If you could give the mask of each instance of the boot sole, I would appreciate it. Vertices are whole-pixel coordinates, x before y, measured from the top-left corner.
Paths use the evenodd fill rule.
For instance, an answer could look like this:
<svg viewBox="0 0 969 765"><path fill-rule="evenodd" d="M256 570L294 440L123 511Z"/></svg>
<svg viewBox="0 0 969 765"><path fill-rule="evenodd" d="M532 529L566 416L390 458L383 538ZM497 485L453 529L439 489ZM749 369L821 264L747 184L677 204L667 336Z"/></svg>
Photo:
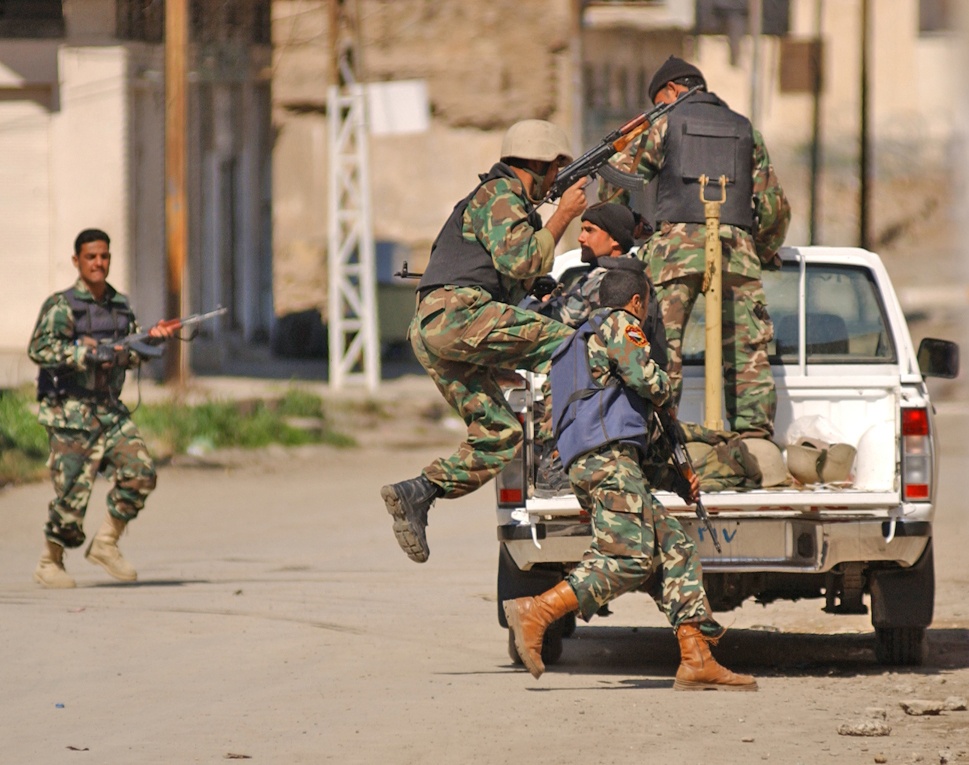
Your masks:
<svg viewBox="0 0 969 765"><path fill-rule="evenodd" d="M388 485L381 488L381 495L388 513L394 518L393 531L400 547L411 560L420 563L426 562L429 556L429 548L426 541L426 536L423 531L407 520L405 511L392 485Z"/></svg>
<svg viewBox="0 0 969 765"><path fill-rule="evenodd" d="M544 664L539 665L534 660L531 653L524 644L523 631L517 607L513 601L506 601L502 605L508 626L512 631L516 650L524 665L534 678L538 679L544 672Z"/></svg>
<svg viewBox="0 0 969 765"><path fill-rule="evenodd" d="M48 589L69 589L76 588L76 582L72 579L69 583L65 582L61 584L49 582L35 572L33 576L34 581Z"/></svg>
<svg viewBox="0 0 969 765"><path fill-rule="evenodd" d="M755 692L759 690L756 682L748 685L734 685L707 683L693 681L675 680L673 689L677 691L722 691L745 692Z"/></svg>
<svg viewBox="0 0 969 765"><path fill-rule="evenodd" d="M137 571L130 574L120 574L111 568L109 563L103 561L91 552L93 544L93 539L85 553L85 559L102 567L109 575L118 580L126 582L137 581Z"/></svg>

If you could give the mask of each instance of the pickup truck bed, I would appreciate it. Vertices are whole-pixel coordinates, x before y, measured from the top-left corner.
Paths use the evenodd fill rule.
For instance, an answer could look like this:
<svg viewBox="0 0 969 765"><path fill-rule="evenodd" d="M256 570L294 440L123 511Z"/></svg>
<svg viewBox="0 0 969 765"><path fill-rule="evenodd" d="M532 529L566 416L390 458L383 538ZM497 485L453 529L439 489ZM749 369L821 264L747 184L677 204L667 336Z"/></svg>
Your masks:
<svg viewBox="0 0 969 765"><path fill-rule="evenodd" d="M783 448L785 435L800 418L815 417L832 424L858 451L850 482L845 485L819 485L707 493L702 496L723 552L718 554L706 529L675 494L655 493L696 539L710 603L717 612L735 608L751 597L763 602L779 599L825 598L825 610L834 613L865 613L867 595L878 640L878 659L887 664L920 664L934 596L931 543L936 471L933 411L918 359L923 358L926 373L955 376L956 367L927 363L946 354L916 353L888 275L876 254L852 248L784 248L782 270L763 275L776 336L771 356L778 398L775 442ZM538 593L562 578L582 556L592 536L588 518L571 494L548 498L534 498L531 437L539 381L533 380L529 388L512 392L509 399L525 424L526 438L520 461L508 467L498 480L499 600ZM703 422L702 299L688 325L684 341L684 387L679 416L686 421ZM561 637L547 637L548 656L554 661L561 649ZM574 620L559 631L563 635L574 629Z"/></svg>

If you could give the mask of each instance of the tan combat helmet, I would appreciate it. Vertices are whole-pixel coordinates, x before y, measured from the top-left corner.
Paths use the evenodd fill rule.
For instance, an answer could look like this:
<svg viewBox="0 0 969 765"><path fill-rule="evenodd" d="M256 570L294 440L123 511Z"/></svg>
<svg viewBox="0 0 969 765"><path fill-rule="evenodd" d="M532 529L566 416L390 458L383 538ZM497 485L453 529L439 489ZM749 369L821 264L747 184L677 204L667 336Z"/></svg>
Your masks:
<svg viewBox="0 0 969 765"><path fill-rule="evenodd" d="M533 119L518 121L510 127L503 138L500 157L503 161L511 157L527 160L536 160L550 162L560 157L564 157L566 162L571 162L573 158L568 139L563 129L548 121Z"/></svg>
<svg viewBox="0 0 969 765"><path fill-rule="evenodd" d="M791 484L791 480L784 462L783 455L780 448L772 441L762 438L748 438L743 441L749 453L754 459L761 472L762 478L761 484L764 488Z"/></svg>
<svg viewBox="0 0 969 765"><path fill-rule="evenodd" d="M797 443L787 447L787 466L790 473L802 484L827 483L839 483L849 481L857 450L849 444L839 443L830 445L823 442L800 438Z"/></svg>

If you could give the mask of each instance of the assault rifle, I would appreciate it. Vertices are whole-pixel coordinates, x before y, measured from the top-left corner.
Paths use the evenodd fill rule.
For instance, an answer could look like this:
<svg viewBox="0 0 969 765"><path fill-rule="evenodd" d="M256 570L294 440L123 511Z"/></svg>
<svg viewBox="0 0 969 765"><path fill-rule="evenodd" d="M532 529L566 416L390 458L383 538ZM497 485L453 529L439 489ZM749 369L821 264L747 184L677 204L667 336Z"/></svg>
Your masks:
<svg viewBox="0 0 969 765"><path fill-rule="evenodd" d="M674 101L670 103L659 104L649 111L639 115L604 137L600 143L560 170L542 202L546 203L555 200L582 177L593 176L615 154L622 151L637 137L644 132L658 119L667 113L702 87L697 85L684 93Z"/></svg>
<svg viewBox="0 0 969 765"><path fill-rule="evenodd" d="M657 407L654 411L663 434L671 451L674 465L677 472L674 485L674 490L683 500L687 505L695 503L695 512L706 528L718 553L722 553L722 549L711 523L709 516L698 495L694 503L691 486L691 478L696 475L692 462L686 447L682 432L678 424L668 410L664 408Z"/></svg>
<svg viewBox="0 0 969 765"><path fill-rule="evenodd" d="M159 339L151 337L149 330L139 333L131 334L119 340L103 339L93 351L93 360L99 363L110 363L115 359L116 350L119 346L124 350L131 350L146 358L160 358L163 353L163 348L154 344ZM184 317L159 321L158 325L175 331L196 325L226 313L228 309L219 305L215 310L205 313L199 313Z"/></svg>

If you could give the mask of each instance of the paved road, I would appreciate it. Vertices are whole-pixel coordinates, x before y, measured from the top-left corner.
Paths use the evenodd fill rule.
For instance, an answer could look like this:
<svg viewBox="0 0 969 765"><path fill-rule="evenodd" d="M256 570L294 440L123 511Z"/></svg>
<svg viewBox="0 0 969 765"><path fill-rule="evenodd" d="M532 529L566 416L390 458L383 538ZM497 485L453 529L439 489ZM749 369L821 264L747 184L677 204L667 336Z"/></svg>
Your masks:
<svg viewBox="0 0 969 765"><path fill-rule="evenodd" d="M432 511L429 563L415 566L398 550L378 496L379 483L411 475L440 449L404 435L350 452L318 448L269 453L233 468L164 467L158 490L121 544L142 575L137 585L117 585L75 553L67 561L80 586L74 591L43 591L31 582L48 490L42 485L0 490L0 637L6 653L0 668L0 764L55 765L62 763L214 763L242 757L258 763L603 763L623 759L708 763L864 763L883 753L889 763L922 762L969 762L969 711L928 718L908 717L897 704L906 698L969 697L969 607L966 602L969 520L959 479L969 465L969 413L955 405L942 419L946 448L938 556L940 590L927 667L887 673L874 663L869 618L825 616L819 602L754 606L725 615L735 626L716 652L725 665L760 677L759 694L684 694L671 691L676 662L675 641L648 599L636 593L616 601L614 617L580 626L558 665L537 682L511 664L496 619L494 518L488 489ZM893 735L878 739L838 736L838 725L867 716L869 707L884 709ZM103 488L92 504L91 527L101 518Z"/></svg>

